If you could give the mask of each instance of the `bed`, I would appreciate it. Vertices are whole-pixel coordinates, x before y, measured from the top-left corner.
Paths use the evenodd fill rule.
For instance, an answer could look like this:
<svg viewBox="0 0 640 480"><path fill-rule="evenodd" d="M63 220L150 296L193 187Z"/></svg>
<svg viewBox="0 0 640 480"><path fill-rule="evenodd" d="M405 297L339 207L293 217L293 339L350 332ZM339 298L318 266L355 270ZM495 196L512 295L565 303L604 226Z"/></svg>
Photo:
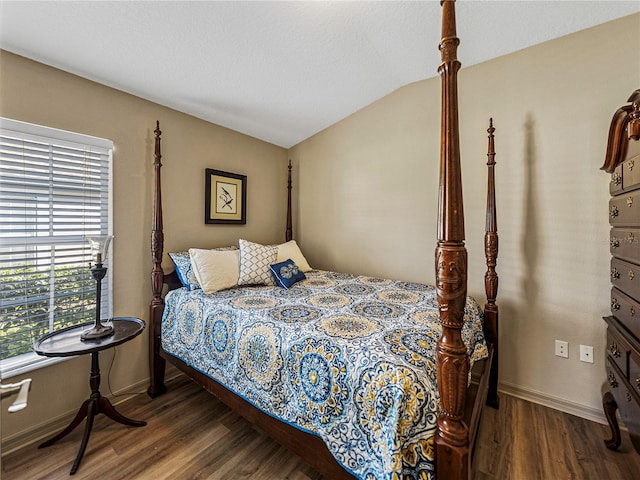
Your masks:
<svg viewBox="0 0 640 480"><path fill-rule="evenodd" d="M457 44L454 1L444 1L440 75L442 79L442 118L438 236L435 258L436 286L309 269L300 281L288 287L256 285L222 289L213 293L184 287L176 271L165 274L162 268L164 241L161 186L161 130L156 123L154 164L155 182L151 251L153 260L150 318L150 397L165 393L164 373L167 360L233 409L303 459L328 479L436 479L460 480L470 478L472 453L484 403L497 408L498 309L496 303L498 278L495 267L498 253L494 177L494 127L489 123L487 207L485 237L485 285L487 301L483 309L467 295L467 273L457 115ZM292 242L291 167L289 163L286 244ZM244 243L237 257L242 261ZM170 292L163 296L165 284Z"/></svg>

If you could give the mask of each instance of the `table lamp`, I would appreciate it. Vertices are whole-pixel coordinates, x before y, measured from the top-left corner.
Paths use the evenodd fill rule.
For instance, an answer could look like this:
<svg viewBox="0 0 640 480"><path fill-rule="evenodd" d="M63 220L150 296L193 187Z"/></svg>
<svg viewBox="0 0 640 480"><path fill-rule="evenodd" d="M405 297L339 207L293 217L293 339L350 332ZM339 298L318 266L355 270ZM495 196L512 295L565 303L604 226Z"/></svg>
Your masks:
<svg viewBox="0 0 640 480"><path fill-rule="evenodd" d="M90 245L94 264L91 268L92 277L96 280L96 302L95 323L92 328L84 331L81 335L81 340L97 340L114 334L113 325L103 325L101 322L101 280L106 276L107 268L102 264L106 261L109 246L113 236L109 235L101 235L99 236L87 236L86 238Z"/></svg>

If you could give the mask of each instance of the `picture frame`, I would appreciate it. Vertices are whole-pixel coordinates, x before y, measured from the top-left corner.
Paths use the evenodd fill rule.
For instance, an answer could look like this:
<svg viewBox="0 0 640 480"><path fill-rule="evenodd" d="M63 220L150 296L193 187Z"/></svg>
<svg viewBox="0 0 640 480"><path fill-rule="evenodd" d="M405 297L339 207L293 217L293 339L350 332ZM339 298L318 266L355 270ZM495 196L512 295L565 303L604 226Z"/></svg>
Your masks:
<svg viewBox="0 0 640 480"><path fill-rule="evenodd" d="M246 216L247 176L208 168L205 171L205 224L246 224Z"/></svg>

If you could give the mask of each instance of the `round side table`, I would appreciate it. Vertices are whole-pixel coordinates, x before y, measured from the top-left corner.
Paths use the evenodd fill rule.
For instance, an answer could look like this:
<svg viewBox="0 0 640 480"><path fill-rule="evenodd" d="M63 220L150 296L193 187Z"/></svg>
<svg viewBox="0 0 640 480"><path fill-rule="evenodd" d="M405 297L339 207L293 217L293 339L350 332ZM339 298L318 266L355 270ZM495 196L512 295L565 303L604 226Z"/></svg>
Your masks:
<svg viewBox="0 0 640 480"><path fill-rule="evenodd" d="M32 350L39 355L50 357L64 357L91 354L91 364L90 381L91 395L81 406L75 417L67 427L58 434L41 444L37 448L43 448L51 445L71 432L86 416L86 424L79 450L70 472L71 476L76 473L85 451L93 425L94 417L101 413L122 424L135 427L145 426L147 422L129 419L117 412L109 400L101 395L99 389L100 383L99 352L125 343L139 335L145 328L144 322L138 318L128 317L117 317L112 320L114 333L108 337L92 340L81 340L81 333L92 326L92 322L52 332L42 337L34 345Z"/></svg>

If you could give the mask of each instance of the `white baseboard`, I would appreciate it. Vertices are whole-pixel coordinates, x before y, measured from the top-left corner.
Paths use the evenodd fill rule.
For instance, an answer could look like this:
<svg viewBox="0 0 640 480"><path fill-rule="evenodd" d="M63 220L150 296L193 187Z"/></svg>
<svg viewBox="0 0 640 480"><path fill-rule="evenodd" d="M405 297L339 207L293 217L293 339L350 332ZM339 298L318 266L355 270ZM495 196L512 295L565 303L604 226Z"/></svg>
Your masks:
<svg viewBox="0 0 640 480"><path fill-rule="evenodd" d="M603 424L608 424L602 408L595 408L550 395L528 388L505 382L500 382L498 390L503 393L534 403L570 414L592 421Z"/></svg>
<svg viewBox="0 0 640 480"><path fill-rule="evenodd" d="M499 392L583 418L602 424L607 424L603 410L580 404L534 390L505 382L500 382L499 387ZM3 456L53 435L69 424L78 411L73 410L19 432L2 440L1 452ZM145 379L141 381L115 392L114 396L107 396L116 406L132 397L135 393L115 401L113 397L126 392L146 392L149 380ZM182 374L178 372L165 380L168 381Z"/></svg>

